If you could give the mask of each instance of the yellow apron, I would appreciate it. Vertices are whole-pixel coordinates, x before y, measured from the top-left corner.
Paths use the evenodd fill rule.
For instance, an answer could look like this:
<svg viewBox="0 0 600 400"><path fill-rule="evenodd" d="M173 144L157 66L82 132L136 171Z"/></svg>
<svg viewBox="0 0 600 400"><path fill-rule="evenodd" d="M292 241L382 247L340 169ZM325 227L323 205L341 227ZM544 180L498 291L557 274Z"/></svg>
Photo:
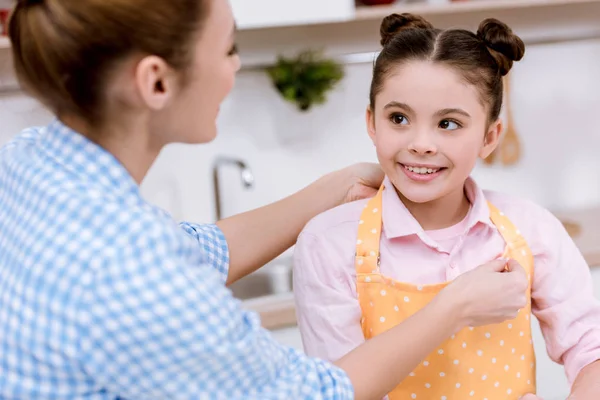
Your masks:
<svg viewBox="0 0 600 400"><path fill-rule="evenodd" d="M509 219L489 203L491 220L499 230L507 245L505 256L515 259L524 267L529 277L528 301L526 307L520 311L516 319L499 324L473 328L466 328L451 337L432 353L398 386L389 395L389 400L410 399L457 400L471 399L496 400L518 399L526 393L536 393L535 370L535 357L532 342L530 322L531 306L531 281L533 273L533 258L527 243ZM361 325L365 338L369 339L397 325L428 304L448 283L429 285L417 285L395 281L382 275L379 270L379 247L382 224L382 187L377 196L370 200L363 211L359 225L356 251L357 291L362 312Z"/></svg>

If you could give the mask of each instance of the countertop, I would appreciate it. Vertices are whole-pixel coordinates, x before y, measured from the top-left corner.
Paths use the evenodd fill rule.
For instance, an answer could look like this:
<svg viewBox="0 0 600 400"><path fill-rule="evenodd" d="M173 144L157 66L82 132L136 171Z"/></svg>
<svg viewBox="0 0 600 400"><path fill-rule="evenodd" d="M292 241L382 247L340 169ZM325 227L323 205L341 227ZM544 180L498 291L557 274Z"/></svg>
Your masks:
<svg viewBox="0 0 600 400"><path fill-rule="evenodd" d="M579 225L579 232L572 233L572 238L582 253L587 262L590 267L600 267L600 207L592 207L590 208L565 212L555 212L555 215L564 222L569 223L575 223Z"/></svg>
<svg viewBox="0 0 600 400"><path fill-rule="evenodd" d="M592 208L563 212L555 212L555 215L569 227L569 232L582 253L588 264L592 268L600 267L600 207L592 207ZM293 293L281 294L248 300L243 303L246 308L256 311L261 315L262 325L266 328L272 330L293 326L297 324L294 304Z"/></svg>
<svg viewBox="0 0 600 400"><path fill-rule="evenodd" d="M274 330L296 325L297 323L293 293L288 293L280 294L243 301L244 308L258 312L261 317L262 326L267 329Z"/></svg>

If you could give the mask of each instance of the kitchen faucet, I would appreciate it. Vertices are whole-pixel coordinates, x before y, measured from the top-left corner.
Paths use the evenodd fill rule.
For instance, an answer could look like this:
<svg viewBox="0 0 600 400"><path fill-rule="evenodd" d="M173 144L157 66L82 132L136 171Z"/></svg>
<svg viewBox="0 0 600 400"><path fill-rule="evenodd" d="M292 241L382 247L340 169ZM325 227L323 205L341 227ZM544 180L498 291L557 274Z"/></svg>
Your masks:
<svg viewBox="0 0 600 400"><path fill-rule="evenodd" d="M225 156L218 156L213 163L212 169L213 177L214 202L215 210L215 217L217 222L222 218L221 211L222 208L220 191L219 170L222 165L232 165L237 166L240 171L240 174L243 187L246 189L252 188L254 184L254 177L251 170L243 160Z"/></svg>

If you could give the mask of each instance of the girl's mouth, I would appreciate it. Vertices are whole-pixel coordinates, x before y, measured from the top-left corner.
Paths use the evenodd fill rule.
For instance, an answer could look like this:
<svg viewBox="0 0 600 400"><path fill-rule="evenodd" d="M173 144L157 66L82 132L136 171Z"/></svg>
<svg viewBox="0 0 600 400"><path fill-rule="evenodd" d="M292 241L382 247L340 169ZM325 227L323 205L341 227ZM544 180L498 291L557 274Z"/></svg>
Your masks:
<svg viewBox="0 0 600 400"><path fill-rule="evenodd" d="M429 165L410 165L400 164L402 167L402 169L409 178L413 180L423 182L427 182L432 180L439 176L443 171L447 169L446 167L440 167Z"/></svg>

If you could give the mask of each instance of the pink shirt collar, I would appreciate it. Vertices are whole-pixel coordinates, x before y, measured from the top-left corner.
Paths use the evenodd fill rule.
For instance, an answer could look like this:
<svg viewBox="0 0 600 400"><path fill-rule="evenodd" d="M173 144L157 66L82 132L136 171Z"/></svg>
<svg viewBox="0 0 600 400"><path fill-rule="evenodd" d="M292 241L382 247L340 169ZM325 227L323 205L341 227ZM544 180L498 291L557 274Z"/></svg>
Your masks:
<svg viewBox="0 0 600 400"><path fill-rule="evenodd" d="M398 196L389 178L386 175L384 182L386 189L383 194L382 203L382 216L385 236L390 239L414 235L420 235L424 233L423 229L416 219L412 215ZM466 218L467 222L466 229L469 230L479 223L495 228L489 216L489 210L485 196L482 190L475 182L472 178L468 178L465 183L465 192L471 204L471 208Z"/></svg>

